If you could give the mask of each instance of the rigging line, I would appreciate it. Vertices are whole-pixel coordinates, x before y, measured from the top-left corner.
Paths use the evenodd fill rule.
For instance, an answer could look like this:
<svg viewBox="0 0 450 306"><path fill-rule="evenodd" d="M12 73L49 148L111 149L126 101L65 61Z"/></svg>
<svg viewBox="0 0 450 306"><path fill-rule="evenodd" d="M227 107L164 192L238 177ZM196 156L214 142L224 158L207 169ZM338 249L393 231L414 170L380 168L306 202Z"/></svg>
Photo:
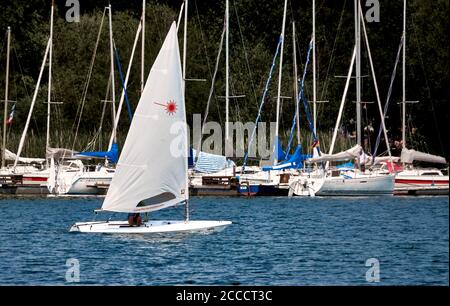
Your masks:
<svg viewBox="0 0 450 306"><path fill-rule="evenodd" d="M244 52L244 54L246 62L246 67L248 71L249 74L252 91L255 101L256 107L258 104L258 100L255 87L254 80L250 67L248 56L248 54L245 43L243 35L239 17L235 3L235 1L233 1L233 5L236 17L240 35L241 40Z"/></svg>
<svg viewBox="0 0 450 306"><path fill-rule="evenodd" d="M203 47L204 51L207 65L210 76L211 78L212 76L212 72L209 57L208 55L206 41L201 23L200 15L199 14L196 0L194 0L194 3L196 11L198 26L199 24L201 39L202 37Z"/></svg>
<svg viewBox="0 0 450 306"><path fill-rule="evenodd" d="M334 55L336 48L337 41L339 37L340 30L342 23L345 10L345 8L347 0L345 0L342 8L339 21L338 26L336 30L336 33L330 58L330 60L329 64L327 68L324 84L321 95L321 100L325 100L325 98L328 92L329 78L329 74L331 70L334 65L334 60L335 56ZM320 110L321 106L319 103L319 108Z"/></svg>
<svg viewBox="0 0 450 306"><path fill-rule="evenodd" d="M83 150L83 151L87 151L91 149L94 150L97 140L99 140L99 151L101 151L101 144L102 130L104 118L106 110L107 103L103 103L102 112L100 120L99 127L95 133L94 134L93 138L86 146ZM111 82L111 73L109 76L105 97L105 101L107 100L110 92Z"/></svg>
<svg viewBox="0 0 450 306"><path fill-rule="evenodd" d="M280 35L278 44L276 50L269 73L266 83L261 101L258 112L257 117L255 121L255 125L252 134L248 143L248 148L246 153L244 157L244 161L242 166L241 169L241 174L244 172L251 146L255 135L258 122L260 120L263 107L267 97L267 93L269 89L270 82L273 74L274 69L276 65L276 59L277 59L281 44L283 40L284 39L282 35Z"/></svg>
<svg viewBox="0 0 450 306"><path fill-rule="evenodd" d="M225 35L226 27L225 23L224 23L221 37L220 42L218 54L216 60L215 68L214 72L212 76L211 85L204 117L202 125L200 138L197 147L197 155L194 164L197 162L201 148L202 137L203 135L204 129L207 119L209 113L209 109L211 101L214 91L214 87L216 76L218 71L218 67L220 62L220 57L223 45L224 35ZM220 117L220 112L219 115Z"/></svg>
<svg viewBox="0 0 450 306"><path fill-rule="evenodd" d="M71 149L74 150L76 140L78 133L82 115L86 99L88 89L90 81L92 74L93 68L95 61L97 50L99 43L100 37L102 30L107 7L105 7L103 13L98 33L94 50L87 76L83 91L82 98L82 99L79 104L76 116L75 119L79 115L75 133L74 138ZM75 126L72 126L72 130L73 128Z"/></svg>
<svg viewBox="0 0 450 306"><path fill-rule="evenodd" d="M306 77L308 64L310 59L310 55L312 48L313 41L311 39L309 46L307 54L307 58L305 64L303 73L302 78L300 82L300 92L298 97L296 97L296 102L298 108L300 106L298 105L303 98L304 100L304 84ZM285 159L287 159L289 152L290 151L293 138L296 127L297 120L297 111L296 113L295 111L294 116L292 123L289 139L285 155ZM310 115L306 103L305 108L305 110L306 116L310 125L310 129L312 127L311 132L313 133L314 139L315 141L316 139L316 135L315 135L313 126L311 124L311 118L307 115Z"/></svg>
<svg viewBox="0 0 450 306"><path fill-rule="evenodd" d="M21 75L21 79L23 83L25 90L26 95L28 100L31 100L31 97L28 90L25 80L25 75L23 71L23 69L18 56L16 48L13 46L12 48L18 64ZM36 134L39 135L39 131L37 121L35 117L32 118L34 124L36 128Z"/></svg>
<svg viewBox="0 0 450 306"><path fill-rule="evenodd" d="M368 143L369 152L367 153L371 153L371 142L370 131L368 115L368 109L367 105L364 105L363 109L364 109L366 124L364 133L367 135Z"/></svg>
<svg viewBox="0 0 450 306"><path fill-rule="evenodd" d="M194 0L195 10L196 8L197 21L199 25L200 31L201 36L203 44L203 48L209 73L212 79L213 75L211 68L211 64L209 58L209 56L207 50L207 46L205 37L201 22L200 15L198 11L197 1L195 0ZM220 124L222 125L222 122L220 112L221 114L217 96L215 92L216 91L213 91L214 99L216 103L217 111L218 111Z"/></svg>
<svg viewBox="0 0 450 306"><path fill-rule="evenodd" d="M391 77L390 84L383 112L383 115L385 118L388 110L390 99L392 92L393 84L395 79L397 67L400 59L401 50L402 50L404 42L404 36L402 35L398 49L396 59ZM379 145L381 139L382 127L381 122L380 124L378 134L375 145L373 156L377 156L376 155Z"/></svg>
<svg viewBox="0 0 450 306"><path fill-rule="evenodd" d="M235 107L235 118L237 118L239 122L242 122L242 120L241 118L239 104L236 98L231 98L232 101L234 101ZM232 92L236 93L237 92L235 88L235 83L232 77L230 77L230 83Z"/></svg>
<svg viewBox="0 0 450 306"><path fill-rule="evenodd" d="M102 135L103 124L106 112L106 109L107 103L103 103L103 107L102 114L101 118L98 133L99 131L99 137L103 136ZM108 81L108 83L105 96L105 101L107 100L111 90L111 84L112 74L110 73Z"/></svg>
<svg viewBox="0 0 450 306"><path fill-rule="evenodd" d="M13 52L17 61L18 66L21 74L21 79L23 83L26 95L29 100L31 98L29 94L27 86L25 80L24 71L23 73L22 64L21 66L19 58L17 52L17 51L15 47L13 47Z"/></svg>
<svg viewBox="0 0 450 306"><path fill-rule="evenodd" d="M82 102L83 97L85 93L86 90L87 92L88 80L90 71L88 67L88 72L85 78L85 80L83 86L83 90L81 96L79 97L80 101L79 101L75 118L74 122L72 126L72 128L73 130L75 126L75 122L76 122L79 115L80 109ZM101 31L104 17L105 15L106 8L105 7L102 17L101 24L99 30L97 39L97 43L100 36ZM91 57L91 65L93 59ZM94 48L94 54L96 50Z"/></svg>
<svg viewBox="0 0 450 306"><path fill-rule="evenodd" d="M115 51L115 55L121 83L124 93L125 101L126 103L129 116L130 123L130 125L133 117L133 115L129 101L127 91L123 77L123 75L120 62L120 55L118 49L116 48L115 41L113 41L113 46Z"/></svg>
<svg viewBox="0 0 450 306"><path fill-rule="evenodd" d="M424 76L427 89L430 102L431 102L431 109L433 116L433 120L435 128L437 133L442 155L444 155L444 147L442 142L442 138L440 132L440 130L437 124L437 118L435 113L434 104L431 94L431 91L426 73L424 66L423 58L420 44L419 43L417 32L414 20L414 16L413 14L411 15L413 28L416 41L417 49L419 53L420 63L421 61L421 66Z"/></svg>

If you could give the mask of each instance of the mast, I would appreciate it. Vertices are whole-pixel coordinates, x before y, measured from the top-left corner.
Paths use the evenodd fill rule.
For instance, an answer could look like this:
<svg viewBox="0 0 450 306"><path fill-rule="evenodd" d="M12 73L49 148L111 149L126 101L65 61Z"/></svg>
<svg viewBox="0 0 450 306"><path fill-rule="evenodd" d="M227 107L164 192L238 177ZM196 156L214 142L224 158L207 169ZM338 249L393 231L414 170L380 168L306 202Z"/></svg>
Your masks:
<svg viewBox="0 0 450 306"><path fill-rule="evenodd" d="M226 112L225 127L225 141L228 142L229 140L229 0L226 0L225 24L226 28L225 29L225 50L226 72L226 80L225 101Z"/></svg>
<svg viewBox="0 0 450 306"><path fill-rule="evenodd" d="M2 157L1 164L1 168L5 168L5 162L6 138L7 118L8 102L8 98L9 76L9 72L10 50L10 43L11 29L8 25L7 32L7 51L6 66L5 87L5 91L4 112L3 130L2 147L2 152L1 150Z"/></svg>
<svg viewBox="0 0 450 306"><path fill-rule="evenodd" d="M313 43L312 48L312 54L313 76L313 126L314 134L317 135L317 129L316 131L317 125L317 117L316 96L316 48L315 27L315 0L313 0L312 5L312 39Z"/></svg>
<svg viewBox="0 0 450 306"><path fill-rule="evenodd" d="M184 15L184 28L183 49L183 69L182 74L183 78L182 83L182 92L184 101L186 97L185 93L186 73L186 69L187 47L187 31L188 9L188 0L185 0ZM188 196L189 192L190 191L186 190L185 213L185 221L189 221L189 201ZM188 190L188 173L186 168L186 187ZM187 153L188 155L189 149L187 145L187 136L185 140L185 141Z"/></svg>
<svg viewBox="0 0 450 306"><path fill-rule="evenodd" d="M366 29L365 24L362 13L361 8L358 9L360 9L359 14L361 22L362 21L364 37L368 55L370 67L372 74L373 81L375 89L378 107L380 115L381 123L383 129L388 155L390 159L392 163L389 141L385 124L384 115L381 104L381 101L379 93L378 88L375 72L372 58L369 43Z"/></svg>
<svg viewBox="0 0 450 306"><path fill-rule="evenodd" d="M360 32L360 22L361 24L359 12L360 8L360 4L359 0L355 0L355 33L356 55L355 63L356 65L356 111L357 133L357 144L361 146L361 62L360 64L361 59L361 55Z"/></svg>
<svg viewBox="0 0 450 306"><path fill-rule="evenodd" d="M52 60L53 38L53 29L54 7L54 1L52 0L51 10L50 23L50 35L49 42L50 46L49 51L49 59L48 86L47 109L47 119L46 142L46 153L50 146L50 125L51 105L51 101L52 79ZM49 167L48 160L46 157L46 168L48 168Z"/></svg>
<svg viewBox="0 0 450 306"><path fill-rule="evenodd" d="M110 48L111 68L111 81L112 101L113 118L113 122L115 122L115 116L116 118L115 109L115 88L114 67L114 57L113 44L112 23L112 13L111 6L110 3L108 7L109 11L109 28ZM116 130L113 127L114 141L115 143L117 140Z"/></svg>
<svg viewBox="0 0 450 306"><path fill-rule="evenodd" d="M180 23L183 13L185 3L183 2L181 6L180 11L177 22L177 33L179 28Z"/></svg>
<svg viewBox="0 0 450 306"><path fill-rule="evenodd" d="M405 149L406 147L406 92L406 0L404 0L403 15L403 43L402 58L403 56L402 63L402 148Z"/></svg>
<svg viewBox="0 0 450 306"><path fill-rule="evenodd" d="M295 27L295 22L292 23L293 31L293 63L294 67L293 71L294 75L294 93L295 97L294 99L295 103L296 115L297 135L297 142L299 146L301 140L300 137L300 124L299 117L298 96L298 79L297 64L296 45L296 41L295 32L296 34Z"/></svg>
<svg viewBox="0 0 450 306"><path fill-rule="evenodd" d="M183 48L183 72L182 70L183 76L183 80L182 84L183 94L185 98L185 93L186 73L186 67L187 47L187 29L188 9L188 0L185 0L184 15L184 29Z"/></svg>
<svg viewBox="0 0 450 306"><path fill-rule="evenodd" d="M279 118L280 108L281 86L282 76L283 54L284 45L285 33L285 27L287 8L287 0L285 0L283 17L282 28L282 32L280 37L281 41L280 60L279 72L278 83L277 104L276 105L276 119L275 140L279 142ZM276 155L275 153L274 160L274 164L277 164L278 160ZM276 142L275 145L277 145Z"/></svg>
<svg viewBox="0 0 450 306"><path fill-rule="evenodd" d="M331 144L329 150L329 155L333 154L333 152L337 136L338 131L340 124L342 116L346 98L350 82L351 76L353 71L353 67L355 62L356 52L356 45L353 50L351 62L349 70L346 78L346 82L340 106L338 115L333 133ZM327 169L329 165L329 161L327 161L325 168Z"/></svg>
<svg viewBox="0 0 450 306"><path fill-rule="evenodd" d="M144 70L145 51L145 14L146 16L145 10L146 6L146 2L147 1L143 0L142 15L142 38L141 43L142 41L141 50L141 95L142 93L144 88L145 68Z"/></svg>
<svg viewBox="0 0 450 306"><path fill-rule="evenodd" d="M128 84L130 74L133 61L135 52L139 38L142 28L142 23L139 23L138 28L136 32L135 38L132 49L130 57L126 74L123 86L124 87L121 94L118 106L116 113L113 129L113 131L117 130L118 124L119 122L123 104L125 96L125 92ZM110 151L112 147L112 145L114 141L114 135L115 135L112 131L110 138L108 146L108 151ZM109 82L108 85L110 84Z"/></svg>
<svg viewBox="0 0 450 306"><path fill-rule="evenodd" d="M37 97L41 80L47 57L49 52L50 44L50 40L48 40L43 60L35 89L30 107L30 108L25 126L20 140L19 145L14 164L14 168L16 167L22 151L26 135L29 125L31 118L32 113Z"/></svg>

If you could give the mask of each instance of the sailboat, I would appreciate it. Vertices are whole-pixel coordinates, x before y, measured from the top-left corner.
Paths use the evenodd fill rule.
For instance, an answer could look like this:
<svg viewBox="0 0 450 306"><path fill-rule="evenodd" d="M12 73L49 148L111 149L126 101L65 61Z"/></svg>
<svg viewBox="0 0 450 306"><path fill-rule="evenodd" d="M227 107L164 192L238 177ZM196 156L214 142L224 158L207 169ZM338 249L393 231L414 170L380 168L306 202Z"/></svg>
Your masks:
<svg viewBox="0 0 450 306"><path fill-rule="evenodd" d="M443 174L441 170L436 168L422 168L413 166L413 161L420 161L435 164L448 164L444 157L429 154L406 148L406 104L409 103L406 99L406 0L404 0L403 15L403 43L402 50L403 56L402 66L403 64L402 75L402 134L402 150L400 160L403 165L396 167L398 171L395 178L395 183L394 194L421 195L449 194L449 176ZM395 167L391 162L388 166L389 171L393 171Z"/></svg>
<svg viewBox="0 0 450 306"><path fill-rule="evenodd" d="M3 126L2 153L2 163L0 171L0 177L2 193L10 193L19 194L23 193L30 194L44 194L48 193L47 188L47 181L49 177L49 171L47 167L43 169L43 163L47 160L40 158L25 158L20 156L31 115L32 110L35 102L47 56L51 52L52 30L51 26L49 39L47 45L37 84L35 90L26 125L21 138L17 154L13 153L6 149L6 135L7 125L9 120L6 115L8 106L8 92L9 70L11 30L8 26L7 57L5 91L5 100ZM14 159L14 166L7 165L6 162ZM51 19L53 22L53 6L52 4ZM51 83L51 71L49 73L49 85ZM13 110L10 116L12 120ZM51 87L49 86L49 93Z"/></svg>
<svg viewBox="0 0 450 306"><path fill-rule="evenodd" d="M185 204L185 220L169 221L146 221L137 226L131 225L126 221L101 221L75 223L69 230L72 232L111 233L140 234L188 232L221 230L233 222L227 221L190 221L189 216L189 198L187 168L188 142L186 128L186 120L182 74L176 26L174 21L152 67L136 110L110 186L100 211L106 211L128 213L146 213L178 205ZM157 149L158 154L148 154Z"/></svg>
<svg viewBox="0 0 450 306"><path fill-rule="evenodd" d="M126 86L128 82L131 66L138 39L143 27L142 20L142 16L136 35L125 80L122 84L124 88L122 92L118 107L116 112L115 105L115 93L114 54L115 46L113 38L112 23L112 10L111 5L105 7L101 21L91 66L93 65L100 36L102 31L103 21L108 10L110 54L110 77L108 85L107 94L111 91L111 100L113 111L113 126L110 140L107 151L81 152L72 155L75 160L69 160L64 163L60 162L58 169L55 193L59 195L93 195L104 194L110 184L111 180L115 173L115 169L113 165L117 162L118 150L118 146L116 140L116 132L126 92ZM103 160L104 163L96 165L83 165L82 159L87 160L96 159ZM145 13L145 5L143 8L143 16ZM119 66L120 77L121 71ZM117 62L118 67L120 62Z"/></svg>
<svg viewBox="0 0 450 306"><path fill-rule="evenodd" d="M309 181L305 178L305 184L292 183L290 188L294 188L293 193L297 195L340 196L360 196L383 195L392 195L394 187L394 175L386 172L376 171L367 171L361 167L356 168L352 167L338 167L330 168L330 162L335 162L357 160L360 164L365 164L368 157L364 152L361 143L361 53L361 45L360 33L362 24L374 85L375 86L380 117L390 161L392 159L387 134L384 122L384 116L381 107L369 44L359 1L355 1L355 45L349 70L347 76L345 87L334 131L332 140L328 154L324 154L307 159L309 163L325 163L325 167L316 170L313 175L320 177L321 171L324 181L316 184L319 188L312 191L308 184L312 185L312 177ZM333 154L334 147L341 120L353 67L356 62L356 66L357 126L357 144L353 147L345 151Z"/></svg>
<svg viewBox="0 0 450 306"><path fill-rule="evenodd" d="M285 41L286 23L288 0L284 1L282 27L276 53L273 60L261 103L264 103L277 56L279 51L278 83L276 105L276 120L273 151L273 155L270 161L261 167L246 168L247 157L250 150L252 139L256 130L253 131L253 135L250 139L248 145L247 156L244 160L244 164L241 168L241 173L239 180L238 192L242 195L247 196L287 196L289 192L289 188L290 182L298 173L297 169L301 167L303 158L301 151L301 145L297 147L292 155L282 150L279 135L281 94L283 65L284 41ZM261 105L255 122L257 123L260 117L261 111Z"/></svg>

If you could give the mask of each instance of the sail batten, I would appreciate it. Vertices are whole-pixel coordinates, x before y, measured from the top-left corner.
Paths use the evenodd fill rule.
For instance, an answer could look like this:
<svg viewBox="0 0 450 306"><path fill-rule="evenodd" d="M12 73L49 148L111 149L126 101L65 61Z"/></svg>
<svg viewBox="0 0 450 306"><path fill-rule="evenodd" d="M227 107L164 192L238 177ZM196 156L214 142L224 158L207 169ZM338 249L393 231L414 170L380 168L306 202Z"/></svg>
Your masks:
<svg viewBox="0 0 450 306"><path fill-rule="evenodd" d="M181 63L175 22L173 23L169 32L148 76L143 92L137 107L122 151L117 165L116 172L110 186L102 207L103 210L119 212L149 212L173 206L187 199L187 140L185 106L182 85Z"/></svg>

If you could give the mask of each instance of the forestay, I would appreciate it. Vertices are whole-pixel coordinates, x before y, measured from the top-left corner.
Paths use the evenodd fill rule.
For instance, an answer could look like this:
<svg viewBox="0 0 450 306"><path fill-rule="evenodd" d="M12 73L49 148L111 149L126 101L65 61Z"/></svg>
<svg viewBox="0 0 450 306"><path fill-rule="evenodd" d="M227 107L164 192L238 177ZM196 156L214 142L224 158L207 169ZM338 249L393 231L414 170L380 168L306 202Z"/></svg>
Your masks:
<svg viewBox="0 0 450 306"><path fill-rule="evenodd" d="M149 212L172 206L188 199L187 178L187 145L186 120L179 49L175 22L173 23L151 70L136 110L116 168L116 172L109 189L102 207L103 210L119 212Z"/></svg>

